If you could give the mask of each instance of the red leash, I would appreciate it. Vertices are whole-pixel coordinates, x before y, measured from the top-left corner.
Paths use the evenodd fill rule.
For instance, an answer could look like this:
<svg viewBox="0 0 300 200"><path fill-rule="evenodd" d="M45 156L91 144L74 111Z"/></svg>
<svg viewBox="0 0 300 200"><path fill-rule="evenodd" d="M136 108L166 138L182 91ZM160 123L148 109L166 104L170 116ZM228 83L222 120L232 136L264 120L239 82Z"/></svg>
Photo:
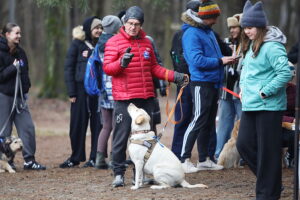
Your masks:
<svg viewBox="0 0 300 200"><path fill-rule="evenodd" d="M240 98L239 94L236 93L232 91L225 87L223 87L223 91L224 90L229 93L238 98Z"/></svg>

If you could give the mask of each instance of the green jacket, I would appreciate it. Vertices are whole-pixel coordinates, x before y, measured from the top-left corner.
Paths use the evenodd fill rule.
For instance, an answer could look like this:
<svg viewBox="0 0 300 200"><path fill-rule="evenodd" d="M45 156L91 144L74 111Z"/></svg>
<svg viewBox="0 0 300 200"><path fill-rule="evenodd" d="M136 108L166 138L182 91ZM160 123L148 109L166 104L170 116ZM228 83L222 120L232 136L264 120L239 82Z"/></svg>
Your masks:
<svg viewBox="0 0 300 200"><path fill-rule="evenodd" d="M252 44L246 55L243 61L243 66L241 76L240 85L242 92L242 111L259 111L263 110L268 111L277 111L286 110L286 96L285 89L286 83L291 80L291 74L288 63L288 60L285 48L281 42L268 41L263 44L261 48L257 57L253 58ZM266 96L264 99L259 96L262 91Z"/></svg>

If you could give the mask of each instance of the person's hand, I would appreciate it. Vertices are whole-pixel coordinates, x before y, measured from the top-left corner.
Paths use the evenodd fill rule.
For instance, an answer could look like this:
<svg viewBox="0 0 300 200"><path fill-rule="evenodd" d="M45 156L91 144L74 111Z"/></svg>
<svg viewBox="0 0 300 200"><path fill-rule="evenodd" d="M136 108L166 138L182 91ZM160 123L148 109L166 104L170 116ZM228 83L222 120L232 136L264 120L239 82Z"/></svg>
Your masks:
<svg viewBox="0 0 300 200"><path fill-rule="evenodd" d="M239 57L235 56L225 56L221 58L222 62L223 65L232 64L236 62L237 62L237 61Z"/></svg>
<svg viewBox="0 0 300 200"><path fill-rule="evenodd" d="M86 50L82 52L82 56L86 58L88 57L88 50Z"/></svg>
<svg viewBox="0 0 300 200"><path fill-rule="evenodd" d="M266 94L265 94L262 92L260 92L260 96L263 100L264 99L266 98Z"/></svg>
<svg viewBox="0 0 300 200"><path fill-rule="evenodd" d="M131 47L128 47L125 52L122 58L121 59L121 66L122 68L126 68L131 61L134 55L135 54L130 53L131 49Z"/></svg>
<svg viewBox="0 0 300 200"><path fill-rule="evenodd" d="M185 84L189 82L188 77L189 76L183 73L180 73L175 71L174 74L174 82L178 85L176 86L181 87Z"/></svg>
<svg viewBox="0 0 300 200"><path fill-rule="evenodd" d="M71 103L75 103L76 101L76 97L70 97L69 100Z"/></svg>
<svg viewBox="0 0 300 200"><path fill-rule="evenodd" d="M17 68L21 67L20 66L20 63L16 58L13 63L13 65Z"/></svg>

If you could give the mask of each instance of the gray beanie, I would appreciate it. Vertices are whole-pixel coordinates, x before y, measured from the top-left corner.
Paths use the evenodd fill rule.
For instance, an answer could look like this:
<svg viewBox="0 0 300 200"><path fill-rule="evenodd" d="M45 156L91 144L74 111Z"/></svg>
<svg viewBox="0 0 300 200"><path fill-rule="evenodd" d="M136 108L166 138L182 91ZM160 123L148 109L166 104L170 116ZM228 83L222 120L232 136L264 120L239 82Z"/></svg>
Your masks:
<svg viewBox="0 0 300 200"><path fill-rule="evenodd" d="M117 32L120 28L122 26L122 22L121 21L117 16L112 15L108 15L104 17L102 21L102 25L105 33L110 34L112 34L117 33Z"/></svg>
<svg viewBox="0 0 300 200"><path fill-rule="evenodd" d="M250 1L251 0L248 0L245 5L243 11L243 16L241 20L241 27L245 28L246 27L266 27L267 25L267 20L266 15L264 11L262 2L260 1L253 5L252 4Z"/></svg>
<svg viewBox="0 0 300 200"><path fill-rule="evenodd" d="M198 0L191 0L186 4L186 8L187 10L190 9L195 12L198 12L200 4L200 1Z"/></svg>
<svg viewBox="0 0 300 200"><path fill-rule="evenodd" d="M140 7L136 6L133 6L129 8L126 11L126 13L124 17L124 21L125 23L130 19L135 19L139 20L139 21L142 25L144 21L144 13L142 9Z"/></svg>

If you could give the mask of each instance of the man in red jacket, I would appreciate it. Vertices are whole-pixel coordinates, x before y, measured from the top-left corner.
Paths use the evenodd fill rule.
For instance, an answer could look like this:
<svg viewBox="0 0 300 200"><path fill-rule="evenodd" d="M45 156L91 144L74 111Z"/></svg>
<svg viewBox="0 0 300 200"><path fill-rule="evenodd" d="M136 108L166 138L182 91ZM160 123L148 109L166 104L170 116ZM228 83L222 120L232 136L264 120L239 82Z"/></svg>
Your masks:
<svg viewBox="0 0 300 200"><path fill-rule="evenodd" d="M124 26L121 28L119 33L108 40L106 44L104 58L104 66L103 68L106 74L112 76L112 92L115 103L114 108L114 126L112 150L113 169L115 178L112 184L115 187L124 186L124 174L126 169L124 161L126 160L126 151L128 138L131 130L131 119L127 110L127 108L130 103L134 103L137 107L142 108L151 116L154 106L154 99L155 95L154 90L153 77L156 77L160 79L166 79L171 82L175 82L181 85L184 81L185 77L184 74L165 69L157 63L151 43L149 39L145 38L146 34L141 28L144 21L144 14L141 8L137 6L134 6L127 9L124 19Z"/></svg>

